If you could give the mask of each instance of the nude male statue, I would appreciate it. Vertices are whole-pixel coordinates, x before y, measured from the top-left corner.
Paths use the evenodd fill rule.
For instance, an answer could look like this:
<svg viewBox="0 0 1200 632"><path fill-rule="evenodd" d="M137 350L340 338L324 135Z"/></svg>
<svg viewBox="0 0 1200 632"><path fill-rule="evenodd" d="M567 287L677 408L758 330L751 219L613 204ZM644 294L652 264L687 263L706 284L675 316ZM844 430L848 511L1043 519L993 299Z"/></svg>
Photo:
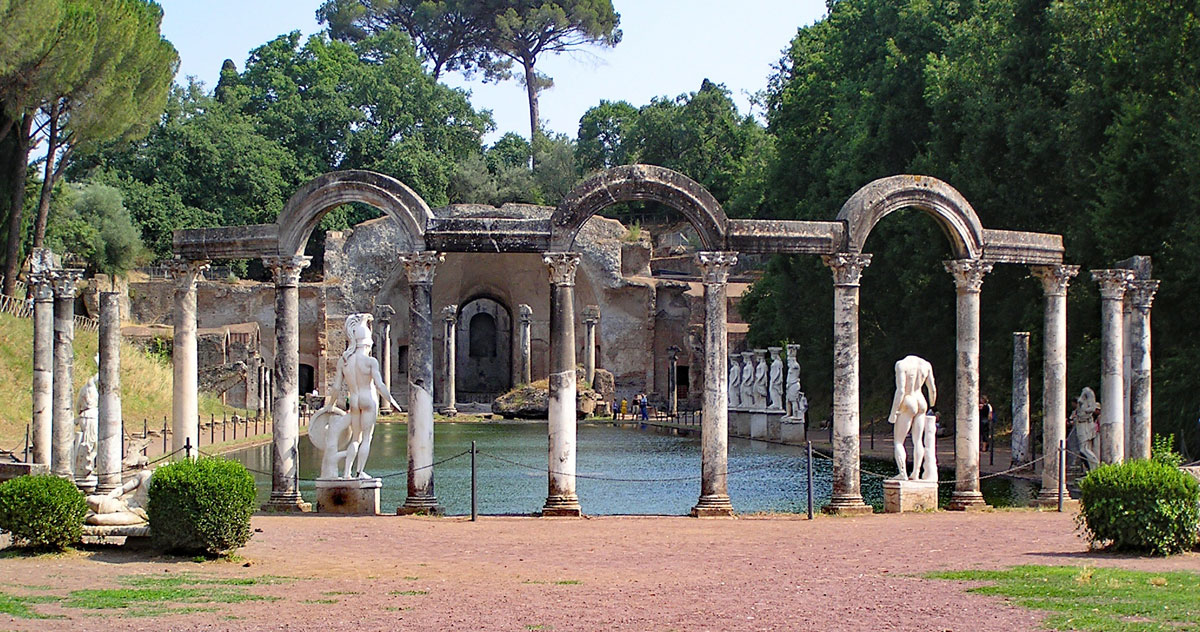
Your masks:
<svg viewBox="0 0 1200 632"><path fill-rule="evenodd" d="M928 408L936 403L936 388L931 364L922 358L911 355L895 362L896 389L888 422L893 424L894 452L899 472L897 479L902 480L915 479L937 481L936 465L932 469L925 457L927 452L935 449L931 436L926 430ZM911 429L914 449L914 462L911 478L906 472L906 453L903 442ZM927 389L929 396L928 402L921 391L923 386ZM921 467L924 462L926 466L922 474Z"/></svg>
<svg viewBox="0 0 1200 632"><path fill-rule="evenodd" d="M379 393L383 393L396 411L401 408L388 391L381 376L378 361L369 354L373 343L370 327L371 314L359 313L348 316L344 325L349 346L339 359L334 380L325 406L314 415L310 430L310 437L316 446L323 450L321 472L321 478L337 478L338 462L345 458L343 478L372 478L364 470L369 454L378 411ZM344 399L348 402L347 410L343 410L335 406ZM340 449L345 441L346 449Z"/></svg>

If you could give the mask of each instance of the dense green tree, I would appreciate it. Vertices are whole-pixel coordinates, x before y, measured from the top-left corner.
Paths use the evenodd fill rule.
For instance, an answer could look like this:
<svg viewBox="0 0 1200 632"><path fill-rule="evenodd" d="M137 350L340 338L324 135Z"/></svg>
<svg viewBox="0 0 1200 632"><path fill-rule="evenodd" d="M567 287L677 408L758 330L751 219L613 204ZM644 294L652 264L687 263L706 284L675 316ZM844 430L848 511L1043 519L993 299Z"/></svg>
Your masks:
<svg viewBox="0 0 1200 632"><path fill-rule="evenodd" d="M589 109L580 119L576 147L576 162L583 172L597 171L631 163L632 143L629 128L638 116L638 109L625 101L613 101L601 100L600 104Z"/></svg>
<svg viewBox="0 0 1200 632"><path fill-rule="evenodd" d="M72 253L86 261L89 272L119 276L132 268L144 251L137 229L124 205L121 192L113 187L96 183L81 185L67 185L65 195L56 195L45 243L55 251Z"/></svg>

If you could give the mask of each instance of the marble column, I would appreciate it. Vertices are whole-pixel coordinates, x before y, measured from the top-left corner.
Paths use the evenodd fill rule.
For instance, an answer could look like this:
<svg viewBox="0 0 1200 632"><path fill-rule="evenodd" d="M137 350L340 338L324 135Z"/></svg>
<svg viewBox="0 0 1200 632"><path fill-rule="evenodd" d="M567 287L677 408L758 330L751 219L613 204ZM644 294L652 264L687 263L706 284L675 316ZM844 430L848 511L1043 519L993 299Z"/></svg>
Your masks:
<svg viewBox="0 0 1200 632"><path fill-rule="evenodd" d="M443 398L443 405L442 414L452 416L457 414L456 405L456 328L458 305L448 305L442 309L442 317L444 325L443 355L444 365Z"/></svg>
<svg viewBox="0 0 1200 632"><path fill-rule="evenodd" d="M594 304L585 308L583 312L583 320L585 327L584 367L585 379L589 385L594 383L596 364L596 329L600 316L600 308Z"/></svg>
<svg viewBox="0 0 1200 632"><path fill-rule="evenodd" d="M677 379L678 355L681 350L679 347L672 345L667 349L669 356L669 363L667 377L667 405L669 414L675 416L678 411L678 388Z"/></svg>
<svg viewBox="0 0 1200 632"><path fill-rule="evenodd" d="M82 276L82 271L73 269L53 270L52 277L54 296L54 329L52 392L53 406L51 458L51 473L74 480L73 473L72 453L74 438L73 400L74 318L75 284Z"/></svg>
<svg viewBox="0 0 1200 632"><path fill-rule="evenodd" d="M530 306L521 303L518 307L519 317L519 365L517 374L521 384L527 384L531 382L531 332L532 310Z"/></svg>
<svg viewBox="0 0 1200 632"><path fill-rule="evenodd" d="M728 493L728 399L727 283L730 269L737 263L737 254L733 252L703 251L697 253L696 258L704 287L705 314L704 339L704 381L702 407L701 493L697 503L691 510L691 515L697 517L733 516L733 510Z"/></svg>
<svg viewBox="0 0 1200 632"><path fill-rule="evenodd" d="M299 490L299 290L301 271L311 263L311 257L294 255L264 257L264 265L273 272L276 289L276 318L275 327L276 343L274 372L267 375L267 400L268 412L272 417L272 490L268 503L262 507L264 511L293 512L311 510L311 505L303 500Z"/></svg>
<svg viewBox="0 0 1200 632"><path fill-rule="evenodd" d="M1070 280L1079 273L1081 267L1072 265L1033 266L1032 273L1042 281L1044 293L1043 372L1044 376L1043 397L1044 408L1043 419L1043 460L1041 464L1042 483L1035 503L1042 506L1056 506L1059 486L1058 452L1060 443L1066 439L1067 390L1067 291Z"/></svg>
<svg viewBox="0 0 1200 632"><path fill-rule="evenodd" d="M192 458L199 456L196 450L199 444L197 319L196 287L199 278L209 262L174 259L167 265L174 281L174 325L172 358L173 372L172 419L172 452L180 451L177 457L182 458L185 445L192 445Z"/></svg>
<svg viewBox="0 0 1200 632"><path fill-rule="evenodd" d="M391 355L391 320L395 315L395 310L389 305L376 306L376 333L380 341L375 347L382 377L388 394L391 394L391 376L392 372ZM392 413L391 398L381 393L379 399L379 409L381 414Z"/></svg>
<svg viewBox="0 0 1200 632"><path fill-rule="evenodd" d="M834 282L833 348L834 352L833 419L833 496L830 504L825 507L825 512L837 514L866 514L872 512L872 508L863 502L860 489L859 398L859 297L861 273L870 263L872 254L837 253L823 256L823 262L832 270Z"/></svg>
<svg viewBox="0 0 1200 632"><path fill-rule="evenodd" d="M54 291L51 272L47 271L31 273L30 280L34 295L32 403L32 462L49 466L52 460L53 410L54 406L53 391L54 347Z"/></svg>
<svg viewBox="0 0 1200 632"><path fill-rule="evenodd" d="M979 481L979 368L980 292L984 276L992 270L994 264L979 260L951 260L944 263L946 270L953 275L957 292L956 415L955 456L955 487L948 508L955 510L985 507Z"/></svg>
<svg viewBox="0 0 1200 632"><path fill-rule="evenodd" d="M1130 415L1126 422L1130 428L1129 459L1146 459L1151 457L1152 433L1151 325L1151 308L1160 280L1136 280L1130 282L1126 304L1132 304L1133 314L1130 331L1131 366Z"/></svg>
<svg viewBox="0 0 1200 632"><path fill-rule="evenodd" d="M97 484L96 493L102 494L121 486L122 454L124 436L120 394L120 345L121 341L119 293L103 291L100 295L98 401L98 431L96 464Z"/></svg>
<svg viewBox="0 0 1200 632"><path fill-rule="evenodd" d="M435 495L433 465L434 459L433 352L432 287L437 265L443 261L444 255L431 251L400 254L399 259L405 270L410 290L410 340L408 353L409 407L407 429L408 484L406 501L396 512L403 514L428 513L437 514L442 512Z"/></svg>
<svg viewBox="0 0 1200 632"><path fill-rule="evenodd" d="M1020 465L1031 461L1029 426L1030 422L1029 361L1029 350L1030 332L1013 332L1012 417L1011 465Z"/></svg>
<svg viewBox="0 0 1200 632"><path fill-rule="evenodd" d="M576 411L577 405L575 357L574 298L575 276L580 255L572 252L545 253L543 260L548 267L551 287L550 318L550 351L548 433L548 496L542 512L543 516L580 516L580 506L575 488L576 454Z"/></svg>
<svg viewBox="0 0 1200 632"><path fill-rule="evenodd" d="M1126 285L1126 295L1122 302L1122 397L1123 405L1122 416L1123 422L1122 459L1127 461L1130 457L1130 450L1132 439L1131 406L1132 372L1132 346L1133 308L1130 298L1131 285ZM1137 279L1135 271L1133 279Z"/></svg>
<svg viewBox="0 0 1200 632"><path fill-rule="evenodd" d="M1101 377L1100 458L1103 463L1121 463L1124 458L1124 426L1123 339L1123 301L1127 284L1133 280L1134 272L1123 269L1092 270L1092 277L1100 285L1102 328L1101 335Z"/></svg>

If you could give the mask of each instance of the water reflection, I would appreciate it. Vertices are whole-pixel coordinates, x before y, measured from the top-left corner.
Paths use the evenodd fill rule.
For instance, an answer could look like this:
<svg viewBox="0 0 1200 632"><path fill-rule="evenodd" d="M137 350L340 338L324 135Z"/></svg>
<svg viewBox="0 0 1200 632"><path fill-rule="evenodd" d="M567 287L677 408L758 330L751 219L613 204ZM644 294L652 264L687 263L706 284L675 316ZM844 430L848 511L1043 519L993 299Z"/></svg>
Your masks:
<svg viewBox="0 0 1200 632"><path fill-rule="evenodd" d="M698 437L682 437L587 423L578 425L577 490L585 514L686 514L699 497L700 445ZM469 449L472 440L478 445L477 470L479 511L484 514L529 514L539 512L546 495L547 425L543 422L443 423L435 424L435 463ZM805 448L737 439L729 439L729 490L734 508L738 513L807 511ZM401 424L380 424L376 429L367 471L384 479L380 508L388 513L405 500L406 427ZM470 457L466 455L435 467L435 493L449 515L462 515L470 511ZM998 478L983 480L983 494L994 507L1026 502L1033 492L1024 482ZM263 445L229 455L254 469L261 503L270 495L270 445ZM310 441L302 437L300 451L302 492L307 500L315 499L312 480L319 472L319 462ZM818 457L814 463L814 494L818 508L828 502L831 495L831 463ZM865 502L882 507L882 488L879 477L864 475L862 488ZM891 462L863 461L863 470L891 474ZM941 485L943 505L948 499L953 485ZM943 480L952 480L953 471L942 471ZM518 465L488 457L498 455Z"/></svg>

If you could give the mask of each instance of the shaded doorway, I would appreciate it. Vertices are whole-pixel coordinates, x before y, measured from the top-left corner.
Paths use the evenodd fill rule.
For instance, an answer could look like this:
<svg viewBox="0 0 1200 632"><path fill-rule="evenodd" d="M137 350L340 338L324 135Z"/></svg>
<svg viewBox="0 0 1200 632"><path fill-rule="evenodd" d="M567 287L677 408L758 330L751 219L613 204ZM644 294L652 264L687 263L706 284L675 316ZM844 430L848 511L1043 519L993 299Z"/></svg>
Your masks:
<svg viewBox="0 0 1200 632"><path fill-rule="evenodd" d="M456 398L463 402L488 402L511 388L511 346L512 332L511 319L508 309L497 301L487 298L478 298L468 302L460 308L456 344Z"/></svg>

